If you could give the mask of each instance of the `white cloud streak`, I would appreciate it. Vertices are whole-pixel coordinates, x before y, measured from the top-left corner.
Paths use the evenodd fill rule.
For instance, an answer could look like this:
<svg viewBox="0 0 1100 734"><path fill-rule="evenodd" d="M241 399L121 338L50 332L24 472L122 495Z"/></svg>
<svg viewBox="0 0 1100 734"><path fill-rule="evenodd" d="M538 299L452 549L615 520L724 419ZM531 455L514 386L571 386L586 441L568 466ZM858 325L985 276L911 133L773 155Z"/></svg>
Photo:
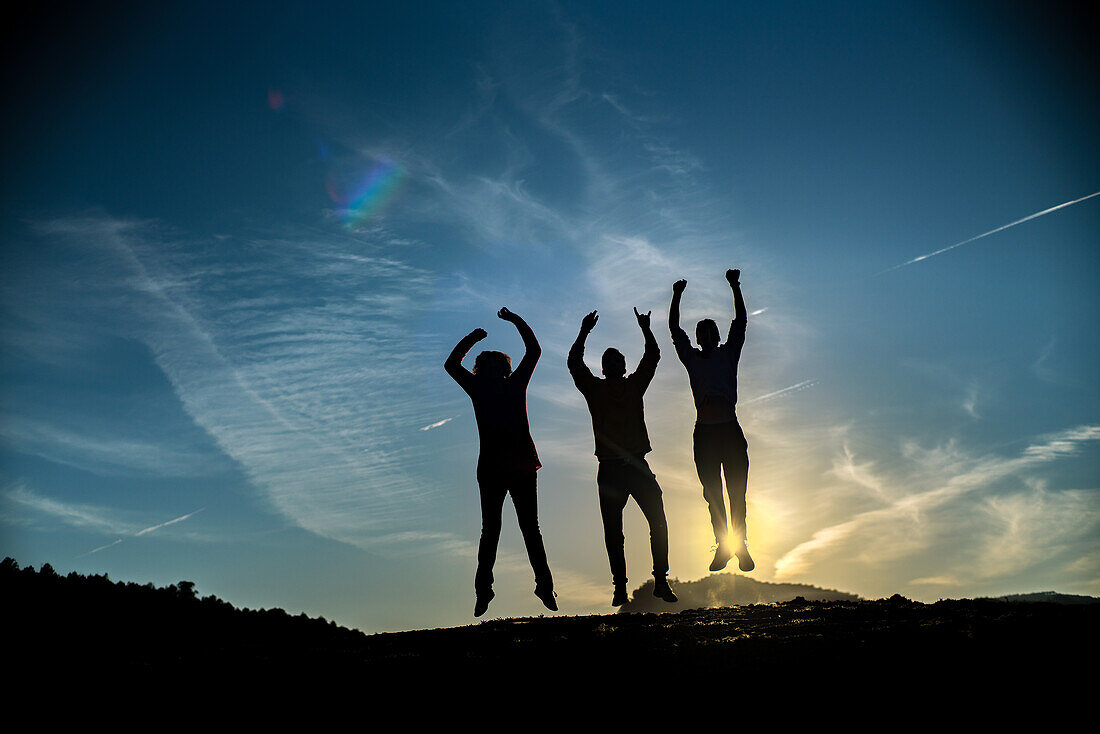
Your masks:
<svg viewBox="0 0 1100 734"><path fill-rule="evenodd" d="M931 258L967 244L1026 222L1087 200L1100 195L1100 191L1082 197L1053 206L983 233L932 252L919 256L895 266L886 269L876 274L881 275Z"/></svg>
<svg viewBox="0 0 1100 734"><path fill-rule="evenodd" d="M440 427L453 420L454 420L454 417L449 417L422 427L419 430L423 432L428 431Z"/></svg>
<svg viewBox="0 0 1100 734"><path fill-rule="evenodd" d="M200 508L196 510L168 521L145 528L135 533L135 537L141 536L155 531L168 526L173 525L186 520L203 511L206 508Z"/></svg>
<svg viewBox="0 0 1100 734"><path fill-rule="evenodd" d="M815 386L820 382L816 379L809 379L769 393L741 402L741 405L748 405L766 401L806 389Z"/></svg>

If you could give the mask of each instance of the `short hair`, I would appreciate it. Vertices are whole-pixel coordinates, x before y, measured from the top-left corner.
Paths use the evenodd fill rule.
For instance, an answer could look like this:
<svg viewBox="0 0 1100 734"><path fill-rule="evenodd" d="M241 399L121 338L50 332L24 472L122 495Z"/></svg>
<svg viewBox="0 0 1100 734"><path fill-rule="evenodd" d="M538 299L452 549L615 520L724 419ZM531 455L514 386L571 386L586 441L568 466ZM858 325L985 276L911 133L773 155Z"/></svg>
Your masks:
<svg viewBox="0 0 1100 734"><path fill-rule="evenodd" d="M495 362L501 366L504 376L507 377L512 371L510 355L499 351L487 350L482 352L476 357L472 372L476 375L483 370L489 365Z"/></svg>
<svg viewBox="0 0 1100 734"><path fill-rule="evenodd" d="M606 349L602 356L602 365L604 373L608 372L609 362L615 363L616 368L620 366L625 373L626 361L624 355L615 348Z"/></svg>
<svg viewBox="0 0 1100 734"><path fill-rule="evenodd" d="M701 335L707 331L713 331L719 341L721 340L721 334L715 321L711 319L707 318L699 321L696 328L696 338L701 341Z"/></svg>

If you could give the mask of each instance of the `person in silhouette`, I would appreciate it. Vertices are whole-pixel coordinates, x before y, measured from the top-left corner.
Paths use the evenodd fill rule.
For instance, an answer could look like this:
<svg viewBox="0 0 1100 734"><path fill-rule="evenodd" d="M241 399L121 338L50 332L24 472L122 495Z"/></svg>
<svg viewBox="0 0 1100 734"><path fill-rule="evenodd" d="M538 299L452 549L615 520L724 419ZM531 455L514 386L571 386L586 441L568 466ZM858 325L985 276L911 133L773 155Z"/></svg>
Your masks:
<svg viewBox="0 0 1100 734"><path fill-rule="evenodd" d="M535 594L549 610L557 611L552 578L537 517L537 470L542 467L530 432L526 403L526 390L541 353L541 348L532 330L522 318L503 307L496 315L516 327L525 345L525 354L517 368L512 370L510 356L498 351L483 351L476 358L472 372L463 367L462 361L473 345L488 335L482 328L475 329L455 346L444 365L447 372L471 398L480 439L480 449L477 471L482 514L482 526L475 579L475 617L483 615L495 595L493 588L493 571L502 523L502 513L505 496L510 493L536 582Z"/></svg>
<svg viewBox="0 0 1100 734"><path fill-rule="evenodd" d="M620 606L627 602L623 525L623 510L632 495L649 523L654 582L654 595L670 603L678 601L667 580L668 564L668 534L661 489L645 458L651 448L644 418L643 396L654 376L661 353L650 327L650 313L640 314L635 307L634 312L645 339L644 354L635 372L627 377L625 357L616 349L608 348L602 356L603 379L595 377L584 362L585 340L598 321L596 310L583 317L579 334L568 355L567 365L575 384L586 400L591 416L598 464L597 483L605 540L614 586L612 606Z"/></svg>
<svg viewBox="0 0 1100 734"><path fill-rule="evenodd" d="M720 343L720 333L715 322L709 318L699 321L696 328L697 349L692 346L687 335L680 327L680 301L688 281L680 280L673 284L673 295L669 313L669 326L677 355L687 370L697 414L693 437L694 458L708 508L716 542L715 556L709 568L712 572L724 569L733 554L737 556L740 570L747 572L756 567L746 545L746 495L748 468L747 442L736 415L737 385L737 368L746 333L747 313L739 282L740 270L730 268L725 275L733 293L735 314L725 343ZM733 538L728 527L722 476L723 470L730 504Z"/></svg>

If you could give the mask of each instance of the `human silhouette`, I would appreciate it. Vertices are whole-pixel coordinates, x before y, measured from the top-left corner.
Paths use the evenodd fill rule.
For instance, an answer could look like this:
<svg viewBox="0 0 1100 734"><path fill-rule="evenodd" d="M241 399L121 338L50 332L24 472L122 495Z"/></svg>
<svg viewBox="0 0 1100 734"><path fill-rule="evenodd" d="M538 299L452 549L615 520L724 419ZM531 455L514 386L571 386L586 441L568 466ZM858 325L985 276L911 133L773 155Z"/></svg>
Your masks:
<svg viewBox="0 0 1100 734"><path fill-rule="evenodd" d="M693 437L694 458L708 508L717 546L710 571L723 570L733 555L737 556L740 570L747 572L756 567L746 545L746 490L749 465L746 440L735 411L737 396L737 369L746 333L747 313L739 282L740 270L730 268L725 275L733 293L735 314L725 343L720 344L720 332L712 319L699 320L696 329L696 338L700 348L696 350L680 326L680 301L688 281L680 280L673 284L673 295L669 313L669 326L678 357L687 370L697 414ZM722 477L723 471L730 500L730 515L733 539L728 526Z"/></svg>
<svg viewBox="0 0 1100 734"><path fill-rule="evenodd" d="M495 595L493 588L493 570L501 530L503 505L506 495L510 493L536 582L535 594L549 610L556 611L555 592L537 517L537 470L542 467L530 432L526 403L527 386L541 354L541 348L532 330L522 318L505 308L501 308L498 317L515 325L525 345L525 354L517 368L512 370L510 356L498 351L483 351L477 356L472 373L462 365L462 361L473 345L488 335L482 328L475 329L457 344L445 362L445 369L471 398L480 439L480 449L477 471L482 514L482 526L475 579L475 617L483 615Z"/></svg>
<svg viewBox="0 0 1100 734"><path fill-rule="evenodd" d="M598 321L596 310L583 317L579 334L569 353L567 363L572 378L587 402L591 416L598 462L597 485L606 546L614 585L612 606L620 606L627 602L623 525L623 510L632 495L649 523L654 581L654 595L670 603L678 600L666 578L668 570L668 534L661 489L645 458L651 448L644 418L643 396L653 378L661 353L650 327L650 313L639 314L635 307L634 312L645 339L644 354L635 372L627 377L625 357L615 348L606 349L602 358L603 380L594 376L583 361L585 340Z"/></svg>

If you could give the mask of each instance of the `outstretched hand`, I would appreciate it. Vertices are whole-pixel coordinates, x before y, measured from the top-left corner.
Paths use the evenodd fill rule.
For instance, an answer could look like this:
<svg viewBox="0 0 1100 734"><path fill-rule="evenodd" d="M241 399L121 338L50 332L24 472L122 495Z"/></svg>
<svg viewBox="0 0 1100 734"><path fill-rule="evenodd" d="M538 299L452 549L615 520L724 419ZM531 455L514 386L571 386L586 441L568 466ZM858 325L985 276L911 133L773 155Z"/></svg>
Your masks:
<svg viewBox="0 0 1100 734"><path fill-rule="evenodd" d="M502 307L497 313L497 316L503 320L514 323L520 318L512 312L506 307Z"/></svg>
<svg viewBox="0 0 1100 734"><path fill-rule="evenodd" d="M686 279L682 279L677 281L673 285L673 290L674 294L682 294L685 289L686 289L687 283Z"/></svg>
<svg viewBox="0 0 1100 734"><path fill-rule="evenodd" d="M476 342L477 341L481 341L487 337L487 333L484 329L480 328L476 328L465 338L472 339Z"/></svg>
<svg viewBox="0 0 1100 734"><path fill-rule="evenodd" d="M739 285L740 271L739 269L729 269L726 273L726 278L731 286L735 286Z"/></svg>
<svg viewBox="0 0 1100 734"><path fill-rule="evenodd" d="M634 307L634 313L637 319L639 326L643 329L649 329L651 320L651 311L644 314L639 313L636 307Z"/></svg>
<svg viewBox="0 0 1100 734"><path fill-rule="evenodd" d="M586 332L590 332L594 327L598 320L598 315L596 309L585 316L582 320L581 329Z"/></svg>

